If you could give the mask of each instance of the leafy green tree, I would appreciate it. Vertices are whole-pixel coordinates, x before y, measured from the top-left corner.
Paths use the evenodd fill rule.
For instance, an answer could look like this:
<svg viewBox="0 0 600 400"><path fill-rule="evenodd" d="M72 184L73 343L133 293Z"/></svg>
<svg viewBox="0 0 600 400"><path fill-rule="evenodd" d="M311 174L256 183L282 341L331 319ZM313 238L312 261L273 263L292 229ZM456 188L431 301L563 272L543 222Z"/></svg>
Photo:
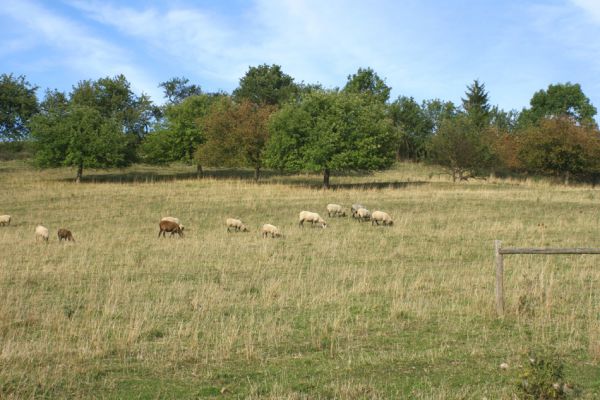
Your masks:
<svg viewBox="0 0 600 400"><path fill-rule="evenodd" d="M426 119L432 122L432 130L434 134L437 133L441 125L446 120L455 118L458 114L457 107L450 101L445 102L439 99L425 100L421 106Z"/></svg>
<svg viewBox="0 0 600 400"><path fill-rule="evenodd" d="M471 178L484 176L489 172L495 161L491 146L474 122L464 114L455 118L444 120L435 136L433 136L429 144L429 160L445 168L452 177L454 182L458 180L467 180Z"/></svg>
<svg viewBox="0 0 600 400"><path fill-rule="evenodd" d="M528 126L538 124L548 118L555 118L566 117L570 118L581 125L592 126L597 126L593 118L597 113L597 109L592 105L590 100L583 92L579 84L573 84L569 83L549 85L547 90L541 90L535 93L530 102L531 108L522 110L519 120L519 126L525 128Z"/></svg>
<svg viewBox="0 0 600 400"><path fill-rule="evenodd" d="M472 122L474 126L481 130L489 126L490 120L490 110L491 108L489 104L488 94L485 90L485 85L477 80L474 80L473 84L467 86L467 91L465 92L466 98L462 98L462 105L468 117Z"/></svg>
<svg viewBox="0 0 600 400"><path fill-rule="evenodd" d="M385 105L371 97L358 94L333 91L321 92L316 91L307 95L298 103L287 104L272 117L270 127L271 136L266 150L268 166L282 170L323 172L323 187L328 189L331 171L359 170L368 171L387 168L394 162L394 136L390 119L387 117Z"/></svg>
<svg viewBox="0 0 600 400"><path fill-rule="evenodd" d="M241 78L238 88L234 90L233 96L236 101L240 101L245 98L258 105L281 105L296 96L299 90L292 77L284 73L279 65L274 64L270 66L264 64L256 67L250 67L245 76Z"/></svg>
<svg viewBox="0 0 600 400"><path fill-rule="evenodd" d="M490 126L491 126L501 131L508 132L513 132L516 130L519 117L519 112L515 110L511 110L507 112L499 108L498 106L493 106L490 111Z"/></svg>
<svg viewBox="0 0 600 400"><path fill-rule="evenodd" d="M154 164L159 164L180 161L187 163L195 162L194 156L197 146L205 141L204 122L212 103L222 96L207 94L189 96L179 103L167 105L164 110L164 120L156 124L154 131L147 136L140 147L140 157L143 161ZM201 164L196 164L198 174L202 176L202 169Z"/></svg>
<svg viewBox="0 0 600 400"><path fill-rule="evenodd" d="M378 101L385 103L389 100L391 89L378 75L373 69L369 68L364 69L359 67L357 73L348 76L346 85L343 90L346 92L351 93L368 94L372 96Z"/></svg>
<svg viewBox="0 0 600 400"><path fill-rule="evenodd" d="M563 178L565 183L569 183L571 177L582 177L596 175L600 170L600 141L598 131L592 127L575 125L571 119L565 116L560 118L542 120L539 125L531 126L522 131L519 136L519 145L518 156L528 172L550 175Z"/></svg>
<svg viewBox="0 0 600 400"><path fill-rule="evenodd" d="M59 92L48 92L42 104L42 111L31 119L31 134L38 148L35 159L36 164L42 167L73 166L77 168L76 183L81 180L84 168L93 168L120 167L128 164L127 153L128 139L122 131L118 122L112 118L105 118L96 108L85 105L79 105L66 101L66 96Z"/></svg>
<svg viewBox="0 0 600 400"><path fill-rule="evenodd" d="M206 141L198 147L196 155L198 161L204 165L219 167L250 167L254 169L254 179L258 181L264 162L264 150L268 137L268 120L274 110L274 106L254 104L248 100L244 100L240 103L235 103L229 97L225 97L213 104L208 115L204 120Z"/></svg>
<svg viewBox="0 0 600 400"><path fill-rule="evenodd" d="M0 140L17 141L27 138L29 132L27 123L34 114L38 112L38 103L36 93L38 87L32 85L26 80L25 76L20 76L16 77L11 74L2 74L0 77Z"/></svg>
<svg viewBox="0 0 600 400"><path fill-rule="evenodd" d="M395 129L397 134L396 155L397 159L406 158L406 159L419 160L425 158L427 147L427 143L433 134L433 122L428 116L417 102L411 97L407 97L401 96L389 106L389 112Z"/></svg>
<svg viewBox="0 0 600 400"><path fill-rule="evenodd" d="M190 84L188 79L184 77L174 77L169 80L165 82L160 83L158 87L162 87L164 92L164 96L167 100L169 104L177 104L181 102L188 97L193 96L202 95L202 91L200 85Z"/></svg>

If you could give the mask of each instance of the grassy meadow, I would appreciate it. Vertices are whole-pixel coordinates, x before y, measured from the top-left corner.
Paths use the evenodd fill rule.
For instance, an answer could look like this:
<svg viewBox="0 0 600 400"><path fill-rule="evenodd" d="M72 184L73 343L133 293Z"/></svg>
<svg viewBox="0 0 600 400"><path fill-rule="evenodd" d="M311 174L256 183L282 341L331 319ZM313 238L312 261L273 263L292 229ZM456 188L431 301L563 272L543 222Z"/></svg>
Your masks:
<svg viewBox="0 0 600 400"><path fill-rule="evenodd" d="M516 381L530 349L543 349L559 355L564 362L566 379L574 383L582 398L600 398L600 256L505 256L506 317L500 320L495 314L493 241L500 238L505 246L600 247L600 189L584 186L559 186L546 181L492 179L455 184L429 167L403 163L388 171L367 175L332 176L333 190L320 190L320 175L266 175L258 185L250 179L251 172L209 171L206 179L196 179L192 167L176 166L165 168L137 166L123 170L85 171L82 184L73 184L74 169L35 170L22 161L0 162L0 213L14 217L10 227L0 227L0 398L112 398L389 399L513 399ZM390 213L396 222L392 227L376 227L347 218L327 218L325 206L331 202L349 206L355 202ZM159 218L168 215L179 217L185 227L185 238L157 238ZM302 210L318 211L328 221L328 229L298 228L297 215ZM252 230L248 233L227 233L224 221L228 216L239 216ZM257 230L267 221L282 228L284 239L263 239ZM50 228L50 243L35 243L33 230L37 222ZM55 232L61 227L71 228L77 243L59 243Z"/></svg>

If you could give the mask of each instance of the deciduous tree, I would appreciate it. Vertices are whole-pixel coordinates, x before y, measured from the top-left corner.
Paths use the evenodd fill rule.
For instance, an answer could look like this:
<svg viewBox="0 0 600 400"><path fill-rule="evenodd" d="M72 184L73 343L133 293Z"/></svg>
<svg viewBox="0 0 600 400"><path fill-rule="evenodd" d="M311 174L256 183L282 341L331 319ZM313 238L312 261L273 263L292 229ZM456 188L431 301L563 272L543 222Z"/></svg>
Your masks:
<svg viewBox="0 0 600 400"><path fill-rule="evenodd" d="M471 178L485 176L494 163L494 157L490 144L473 121L465 115L460 115L455 118L444 120L437 133L429 143L429 160L445 168L454 180L467 180Z"/></svg>
<svg viewBox="0 0 600 400"><path fill-rule="evenodd" d="M128 164L127 151L128 139L121 129L120 125L115 119L103 117L96 108L85 105L78 105L67 101L64 94L56 91L47 93L42 105L42 111L32 118L31 127L32 135L37 147L35 159L38 166L45 167L73 166L77 168L76 182L80 181L84 168L91 168L120 167Z"/></svg>
<svg viewBox="0 0 600 400"><path fill-rule="evenodd" d="M569 117L544 119L537 125L526 128L520 135L518 157L528 171L535 173L562 177L565 183L569 183L571 177L578 177L596 175L600 170L600 141L597 129L587 126L577 126Z"/></svg>
<svg viewBox="0 0 600 400"><path fill-rule="evenodd" d="M21 140L27 138L29 131L27 123L30 119L38 110L38 103L36 93L38 87L30 84L23 75L16 77L12 74L2 74L0 77L0 140L15 141Z"/></svg>
<svg viewBox="0 0 600 400"><path fill-rule="evenodd" d="M267 150L267 164L274 168L293 171L319 171L323 173L323 187L328 189L331 172L354 170L370 171L389 167L394 161L394 149L392 125L386 114L385 105L369 96L360 94L332 91L316 91L305 96L300 103L286 105L274 115L270 126L271 134Z"/></svg>
<svg viewBox="0 0 600 400"><path fill-rule="evenodd" d="M386 103L389 99L391 88L385 84L385 80L381 79L375 71L371 68L359 68L356 73L347 77L347 82L343 90L348 93L368 94L381 103Z"/></svg>
<svg viewBox="0 0 600 400"><path fill-rule="evenodd" d="M238 101L245 99L259 105L281 105L296 96L299 90L292 77L284 73L279 65L270 65L264 64L256 67L251 67L241 79L238 88L234 90L233 95L234 99Z"/></svg>
<svg viewBox="0 0 600 400"><path fill-rule="evenodd" d="M531 125L536 125L548 118L553 118L568 117L575 121L580 125L593 126L597 126L593 118L597 114L597 110L592 104L588 97L584 94L579 84L568 83L549 85L547 89L536 92L533 96L530 102L531 107L522 111L519 120L519 125L524 128Z"/></svg>

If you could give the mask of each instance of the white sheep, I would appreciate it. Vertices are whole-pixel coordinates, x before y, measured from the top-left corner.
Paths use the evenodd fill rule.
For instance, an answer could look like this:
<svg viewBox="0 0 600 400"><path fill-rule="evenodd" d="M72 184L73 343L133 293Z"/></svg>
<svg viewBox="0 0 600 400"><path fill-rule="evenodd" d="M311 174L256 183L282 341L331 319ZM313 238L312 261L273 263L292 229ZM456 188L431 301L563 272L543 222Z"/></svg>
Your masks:
<svg viewBox="0 0 600 400"><path fill-rule="evenodd" d="M283 236L282 235L281 231L275 226L271 224L264 224L261 229L261 233L263 237L268 237L270 234L272 238L279 237Z"/></svg>
<svg viewBox="0 0 600 400"><path fill-rule="evenodd" d="M327 225L324 219L317 213L312 212L308 211L301 211L299 215L299 225L303 227L303 223L306 222L310 222L313 227L315 223L325 229Z"/></svg>
<svg viewBox="0 0 600 400"><path fill-rule="evenodd" d="M41 225L37 225L35 229L35 234L36 242L40 239L43 241L48 242L49 236L49 229Z"/></svg>
<svg viewBox="0 0 600 400"><path fill-rule="evenodd" d="M357 211L362 208L367 208L362 205L357 203L351 206L351 210L352 216L353 218L357 218Z"/></svg>
<svg viewBox="0 0 600 400"><path fill-rule="evenodd" d="M359 208L356 212L356 216L354 217L359 219L359 221L365 221L370 219L371 218L371 214L369 210L365 208Z"/></svg>
<svg viewBox="0 0 600 400"><path fill-rule="evenodd" d="M2 226L6 225L10 225L11 220L11 216L9 215L0 215L0 225Z"/></svg>
<svg viewBox="0 0 600 400"><path fill-rule="evenodd" d="M181 224L179 219L175 217L172 217L169 216L161 218L161 221L170 221L175 223L178 224L182 232L184 229L184 225Z"/></svg>
<svg viewBox="0 0 600 400"><path fill-rule="evenodd" d="M346 217L346 211L341 205L335 204L328 204L326 208L328 213L328 217L336 216Z"/></svg>
<svg viewBox="0 0 600 400"><path fill-rule="evenodd" d="M371 221L373 226L373 224L379 225L380 222L384 225L393 225L393 221L389 214L385 212L381 211L374 211L371 216Z"/></svg>
<svg viewBox="0 0 600 400"><path fill-rule="evenodd" d="M230 232L230 228L233 228L236 232L240 231L243 232L247 232L249 231L245 224L240 220L238 219L232 218L228 218L226 219L227 231Z"/></svg>

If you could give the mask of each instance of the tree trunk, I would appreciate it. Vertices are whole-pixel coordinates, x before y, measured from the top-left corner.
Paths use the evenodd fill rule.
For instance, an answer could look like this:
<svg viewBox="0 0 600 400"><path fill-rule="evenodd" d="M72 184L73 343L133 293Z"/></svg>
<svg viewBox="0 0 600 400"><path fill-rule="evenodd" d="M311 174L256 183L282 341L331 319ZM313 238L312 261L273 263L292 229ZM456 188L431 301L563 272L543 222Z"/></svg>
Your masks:
<svg viewBox="0 0 600 400"><path fill-rule="evenodd" d="M83 170L83 166L84 165L80 164L77 169L77 174L76 178L75 183L80 183L81 181Z"/></svg>
<svg viewBox="0 0 600 400"><path fill-rule="evenodd" d="M254 174L254 179L257 183L260 177L260 167L255 167Z"/></svg>
<svg viewBox="0 0 600 400"><path fill-rule="evenodd" d="M324 169L323 182L323 188L325 189L329 189L330 185L329 183L330 179L330 170L327 168Z"/></svg>
<svg viewBox="0 0 600 400"><path fill-rule="evenodd" d="M569 185L570 179L570 173L571 172L567 171L565 173L564 179L564 183L565 185Z"/></svg>
<svg viewBox="0 0 600 400"><path fill-rule="evenodd" d="M203 178L204 176L203 170L201 165L199 164L197 164L196 167L196 174L198 178Z"/></svg>

